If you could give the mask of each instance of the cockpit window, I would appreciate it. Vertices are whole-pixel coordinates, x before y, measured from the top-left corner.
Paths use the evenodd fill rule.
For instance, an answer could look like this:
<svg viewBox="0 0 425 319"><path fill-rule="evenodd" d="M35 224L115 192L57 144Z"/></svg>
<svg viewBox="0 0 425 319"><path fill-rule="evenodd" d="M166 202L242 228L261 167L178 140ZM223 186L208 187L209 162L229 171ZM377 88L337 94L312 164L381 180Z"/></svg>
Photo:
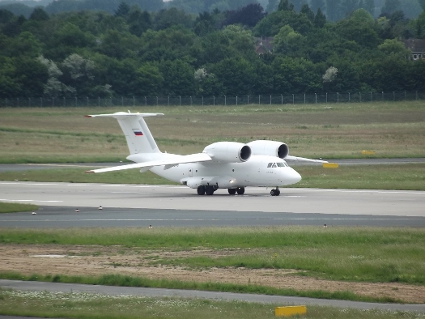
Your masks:
<svg viewBox="0 0 425 319"><path fill-rule="evenodd" d="M267 168L271 168L284 167L288 167L288 166L286 162L280 162L276 163L268 163Z"/></svg>

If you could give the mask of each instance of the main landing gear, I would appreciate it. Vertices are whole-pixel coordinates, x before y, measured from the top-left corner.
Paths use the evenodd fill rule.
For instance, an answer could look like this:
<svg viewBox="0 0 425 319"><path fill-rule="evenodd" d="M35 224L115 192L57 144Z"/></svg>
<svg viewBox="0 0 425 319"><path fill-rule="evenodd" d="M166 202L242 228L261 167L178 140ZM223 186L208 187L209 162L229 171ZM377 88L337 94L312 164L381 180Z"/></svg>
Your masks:
<svg viewBox="0 0 425 319"><path fill-rule="evenodd" d="M197 187L197 194L200 195L213 195L214 193L218 188L217 186L213 185L201 185ZM228 193L231 195L235 195L236 193L239 195L243 195L245 191L245 188L243 187L237 187L239 188L229 189L228 188Z"/></svg>
<svg viewBox="0 0 425 319"><path fill-rule="evenodd" d="M235 195L237 193L239 195L243 195L245 191L245 188L243 187L237 187L239 188L230 189L229 187L228 192L231 195Z"/></svg>
<svg viewBox="0 0 425 319"><path fill-rule="evenodd" d="M203 186L205 185L201 185L197 187L197 194L200 195L213 195L217 188L216 186L209 185Z"/></svg>
<svg viewBox="0 0 425 319"><path fill-rule="evenodd" d="M280 195L280 191L278 187L275 188L277 189L273 189L270 191L270 195L273 196L278 196Z"/></svg>

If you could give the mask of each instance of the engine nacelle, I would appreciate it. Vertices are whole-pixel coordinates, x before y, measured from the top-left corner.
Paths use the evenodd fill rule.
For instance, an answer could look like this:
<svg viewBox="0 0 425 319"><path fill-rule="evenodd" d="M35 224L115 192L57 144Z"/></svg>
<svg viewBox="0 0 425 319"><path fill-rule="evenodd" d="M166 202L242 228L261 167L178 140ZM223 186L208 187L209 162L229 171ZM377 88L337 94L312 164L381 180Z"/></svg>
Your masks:
<svg viewBox="0 0 425 319"><path fill-rule="evenodd" d="M280 142L265 140L258 140L247 143L247 144L251 149L253 155L260 155L275 156L280 158L283 159L289 154L289 150L288 146L284 143Z"/></svg>
<svg viewBox="0 0 425 319"><path fill-rule="evenodd" d="M242 143L234 142L219 142L208 145L204 148L203 152L209 155L212 159L216 161L229 162L245 162L250 158L251 154L251 148L247 145Z"/></svg>

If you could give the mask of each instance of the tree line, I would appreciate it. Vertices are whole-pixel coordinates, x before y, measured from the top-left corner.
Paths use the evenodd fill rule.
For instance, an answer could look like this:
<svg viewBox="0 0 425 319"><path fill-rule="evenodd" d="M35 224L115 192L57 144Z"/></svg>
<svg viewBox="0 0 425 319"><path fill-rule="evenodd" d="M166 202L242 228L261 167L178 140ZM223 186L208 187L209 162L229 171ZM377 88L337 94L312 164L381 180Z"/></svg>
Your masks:
<svg viewBox="0 0 425 319"><path fill-rule="evenodd" d="M425 37L425 11L416 19L408 19L401 10L389 11L376 18L365 8L357 8L344 18L333 23L319 7L314 11L314 2L279 0L275 11L268 14L260 3L249 3L237 9L205 11L196 15L174 7L159 10L143 9L140 4L155 4L155 1L132 0L120 3L112 13L96 10L49 13L41 7L35 7L28 18L0 8L0 98L34 97L66 98L77 97L148 96L233 96L271 94L297 94L323 92L425 91L425 62L410 60L410 53L399 39ZM392 0L386 0L385 5L390 5ZM239 0L243 5L249 1ZM266 46L271 41L273 48ZM185 2L174 0L176 4Z"/></svg>

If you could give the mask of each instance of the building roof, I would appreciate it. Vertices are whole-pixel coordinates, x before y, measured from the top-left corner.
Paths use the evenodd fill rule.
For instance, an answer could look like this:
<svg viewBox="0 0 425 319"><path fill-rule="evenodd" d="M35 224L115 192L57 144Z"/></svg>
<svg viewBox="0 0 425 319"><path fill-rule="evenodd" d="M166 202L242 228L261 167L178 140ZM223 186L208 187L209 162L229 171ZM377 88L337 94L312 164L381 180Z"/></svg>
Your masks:
<svg viewBox="0 0 425 319"><path fill-rule="evenodd" d="M405 40L402 40L402 41L407 49L409 49L413 52L412 53L422 52L420 53L425 52L425 39L409 39Z"/></svg>

